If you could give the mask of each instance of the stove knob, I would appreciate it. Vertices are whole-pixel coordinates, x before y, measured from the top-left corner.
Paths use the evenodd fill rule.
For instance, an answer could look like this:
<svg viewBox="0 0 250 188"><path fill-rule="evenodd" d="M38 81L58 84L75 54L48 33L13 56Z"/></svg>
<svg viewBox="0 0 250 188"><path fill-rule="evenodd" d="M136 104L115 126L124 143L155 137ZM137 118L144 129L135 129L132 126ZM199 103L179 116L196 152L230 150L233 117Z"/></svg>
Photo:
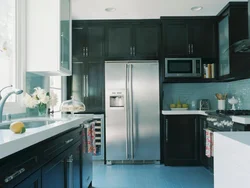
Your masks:
<svg viewBox="0 0 250 188"><path fill-rule="evenodd" d="M224 127L222 123L218 123L218 127Z"/></svg>

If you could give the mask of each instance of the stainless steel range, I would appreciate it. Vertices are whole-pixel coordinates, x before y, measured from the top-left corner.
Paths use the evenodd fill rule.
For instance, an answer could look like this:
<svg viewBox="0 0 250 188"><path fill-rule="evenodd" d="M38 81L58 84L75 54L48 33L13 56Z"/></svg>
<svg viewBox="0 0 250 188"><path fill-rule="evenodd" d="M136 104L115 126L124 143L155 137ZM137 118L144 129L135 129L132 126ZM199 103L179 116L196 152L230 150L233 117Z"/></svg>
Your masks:
<svg viewBox="0 0 250 188"><path fill-rule="evenodd" d="M236 123L233 122L231 116L244 115L250 115L250 110L218 110L215 112L208 112L207 123L207 127L213 130L214 131L244 131L244 126L246 128L249 126ZM239 127L243 127L243 128L239 128ZM242 126L239 126L240 125Z"/></svg>

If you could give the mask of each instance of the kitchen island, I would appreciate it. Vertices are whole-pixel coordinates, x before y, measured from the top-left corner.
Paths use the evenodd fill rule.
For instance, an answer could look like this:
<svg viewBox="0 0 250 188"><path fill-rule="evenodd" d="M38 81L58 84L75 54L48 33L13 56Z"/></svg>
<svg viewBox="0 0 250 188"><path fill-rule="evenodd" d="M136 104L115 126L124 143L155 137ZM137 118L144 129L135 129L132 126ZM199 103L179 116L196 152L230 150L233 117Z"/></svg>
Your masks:
<svg viewBox="0 0 250 188"><path fill-rule="evenodd" d="M26 132L22 134L15 134L8 129L0 129L0 187L6 188L13 187L53 187L55 184L58 187L75 187L81 187L87 187L91 185L92 177L92 153L88 153L87 136L87 131L91 128L93 115L88 115L62 116L58 115L49 119L56 121L36 128L27 128ZM30 120L35 122L41 118L27 118ZM27 119L18 119L18 121L23 121L25 125Z"/></svg>
<svg viewBox="0 0 250 188"><path fill-rule="evenodd" d="M238 187L243 188L250 188L250 182L249 180L250 176L250 167L249 163L250 155L250 132L218 132L214 134L214 188L223 188L225 187L232 188Z"/></svg>

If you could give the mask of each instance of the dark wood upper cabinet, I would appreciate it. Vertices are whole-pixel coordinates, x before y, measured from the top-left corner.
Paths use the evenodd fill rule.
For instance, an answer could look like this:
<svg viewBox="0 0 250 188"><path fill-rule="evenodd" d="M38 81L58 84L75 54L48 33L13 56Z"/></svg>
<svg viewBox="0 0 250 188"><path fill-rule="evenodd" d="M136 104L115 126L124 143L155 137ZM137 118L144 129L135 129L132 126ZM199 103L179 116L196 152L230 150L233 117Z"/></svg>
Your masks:
<svg viewBox="0 0 250 188"><path fill-rule="evenodd" d="M92 58L103 57L104 55L104 28L103 26L89 25L84 24L80 25L75 24L72 28L72 56L73 62L76 62L83 58Z"/></svg>
<svg viewBox="0 0 250 188"><path fill-rule="evenodd" d="M89 26L87 29L87 42L86 53L87 57L103 57L104 55L104 27L93 26Z"/></svg>
<svg viewBox="0 0 250 188"><path fill-rule="evenodd" d="M72 30L72 57L73 61L76 61L82 57L85 56L86 37L85 30L83 28L79 27L73 27Z"/></svg>
<svg viewBox="0 0 250 188"><path fill-rule="evenodd" d="M171 116L166 116L165 119L165 159L164 161L165 165L181 166L182 165L200 165L199 156L199 124L197 116L185 115L173 115Z"/></svg>
<svg viewBox="0 0 250 188"><path fill-rule="evenodd" d="M125 22L119 21L121 22L112 22L107 24L107 35L106 39L107 53L107 59L114 59L118 60L121 59L158 59L159 53L160 29L160 25L158 21L154 22L154 21L147 22L147 21L143 22L139 21L138 22L134 21L123 21Z"/></svg>
<svg viewBox="0 0 250 188"><path fill-rule="evenodd" d="M160 34L159 27L156 25L138 25L136 26L135 27L135 36L134 45L135 49L134 52L134 56L139 57L149 58L149 59L153 58L157 58L159 55L159 40Z"/></svg>
<svg viewBox="0 0 250 188"><path fill-rule="evenodd" d="M219 52L219 79L224 81L228 81L246 78L249 78L249 74L250 64L249 65L250 57L250 53L237 52L235 42L245 39L249 38L248 33L248 15L247 2L230 2L224 8L218 15L219 19L218 28Z"/></svg>
<svg viewBox="0 0 250 188"><path fill-rule="evenodd" d="M212 58L217 58L216 27L216 21L215 17L196 17L198 18L190 17L162 17L163 36L164 56L167 57L191 57Z"/></svg>
<svg viewBox="0 0 250 188"><path fill-rule="evenodd" d="M169 21L164 21L163 24L163 39L165 56L184 56L188 55L188 27L186 23L177 21L171 21L173 20Z"/></svg>
<svg viewBox="0 0 250 188"><path fill-rule="evenodd" d="M122 25L112 26L108 27L107 36L107 56L110 58L114 58L112 57L119 58L120 58L132 56L132 27L128 25L124 24L126 25Z"/></svg>

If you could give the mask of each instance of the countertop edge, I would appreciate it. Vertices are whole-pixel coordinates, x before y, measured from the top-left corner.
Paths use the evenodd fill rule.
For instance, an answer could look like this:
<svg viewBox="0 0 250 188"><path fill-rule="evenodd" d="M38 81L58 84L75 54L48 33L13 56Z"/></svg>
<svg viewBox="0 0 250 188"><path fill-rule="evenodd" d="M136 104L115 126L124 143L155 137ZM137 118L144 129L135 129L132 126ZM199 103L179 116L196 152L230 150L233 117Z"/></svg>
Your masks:
<svg viewBox="0 0 250 188"><path fill-rule="evenodd" d="M62 122L59 125L42 130L41 131L32 133L32 129L31 132L25 131L29 134L27 135L23 134L17 135L14 136L20 137L13 140L11 140L5 143L0 144L0 160L10 155L29 147L43 141L59 134L66 131L77 127L82 123L89 120L93 119L93 116L88 115L88 116L79 117L75 117L74 119L66 121L67 122ZM12 134L8 134L13 137L14 133L11 135ZM21 136L23 135L24 137Z"/></svg>

